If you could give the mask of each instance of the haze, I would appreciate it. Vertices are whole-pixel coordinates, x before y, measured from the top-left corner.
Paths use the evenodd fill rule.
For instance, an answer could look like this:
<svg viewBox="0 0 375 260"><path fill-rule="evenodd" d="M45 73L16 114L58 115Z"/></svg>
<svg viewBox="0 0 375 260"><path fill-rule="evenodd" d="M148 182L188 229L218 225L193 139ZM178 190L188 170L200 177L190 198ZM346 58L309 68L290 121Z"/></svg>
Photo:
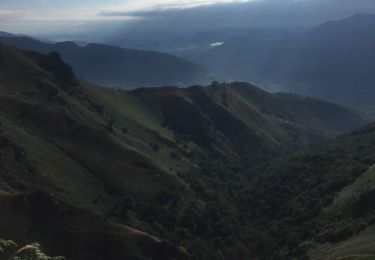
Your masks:
<svg viewBox="0 0 375 260"><path fill-rule="evenodd" d="M328 20L337 20L358 13L375 13L375 5L373 0L255 0L251 1L241 0L201 0L185 1L165 0L152 1L144 0L140 1L131 0L127 1L113 0L104 1L94 0L65 1L45 0L3 0L0 4L0 30L16 33L26 33L41 36L62 35L87 35L109 33L115 32L119 28L126 31L139 30L157 31L180 30L202 30L235 27L288 27L313 26Z"/></svg>

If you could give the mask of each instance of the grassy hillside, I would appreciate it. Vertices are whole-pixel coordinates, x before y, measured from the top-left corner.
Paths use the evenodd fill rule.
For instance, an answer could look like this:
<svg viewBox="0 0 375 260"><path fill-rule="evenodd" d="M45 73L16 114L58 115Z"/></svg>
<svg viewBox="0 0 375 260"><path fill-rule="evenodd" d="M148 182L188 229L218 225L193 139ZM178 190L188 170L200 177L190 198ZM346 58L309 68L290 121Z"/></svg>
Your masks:
<svg viewBox="0 0 375 260"><path fill-rule="evenodd" d="M184 89L173 87L140 89L132 91L122 91L103 88L78 80L70 67L63 62L56 52L46 56L33 52L22 52L0 44L0 201L0 233L3 239L11 239L22 245L38 241L45 247L48 255L63 255L71 259L228 259L240 259L263 256L267 251L249 239L259 232L258 219L248 209L266 198L249 199L247 191L260 186L267 192L267 174L263 177L266 184L253 182L271 159L282 157L364 124L365 120L356 112L337 105L302 97L267 93L247 83L217 84L205 87L196 86ZM262 218L269 219L269 206L258 212ZM271 203L287 198L280 195ZM298 193L291 191L290 197Z"/></svg>
<svg viewBox="0 0 375 260"><path fill-rule="evenodd" d="M365 240L373 235L374 214L373 191L373 166L375 162L374 144L375 132L374 124L366 128L348 135L344 135L324 145L313 147L302 153L289 158L277 161L262 171L249 182L249 186L241 192L239 203L253 223L261 223L265 225L253 225L254 229L263 234L264 241L260 242L263 246L267 245L270 250L262 256L268 259L282 257L286 259L293 257L306 260L308 255L313 259L355 259L373 254L371 240Z"/></svg>
<svg viewBox="0 0 375 260"><path fill-rule="evenodd" d="M126 198L133 203L133 196L137 198L139 205L151 200L163 188L170 190L181 189L185 186L182 179L166 171L145 153L126 143L125 133L111 127L111 120L89 96L85 94L84 89L74 75L70 67L64 64L56 54L45 56L35 53L22 53L2 45L0 65L1 70L0 121L0 154L1 190L14 194L22 193L20 199L15 199L14 206L1 210L1 234L20 243L43 242L50 249L56 249L56 254L81 259L104 259L100 256L95 257L95 243L102 244L108 239L123 241L126 247L121 247L112 253L122 259L130 254L140 257L148 253L137 250L147 245L156 249L162 241L125 226L112 231L118 224L106 221L104 217ZM22 196L33 196L33 191L41 191L41 202L37 192L36 205L24 204ZM170 245L170 251L181 252L177 247ZM105 237L94 236L101 232L108 233ZM60 239L50 241L52 234ZM56 219L50 214L58 210ZM8 195L4 195L5 202L11 199ZM61 243L66 237L70 238L67 243ZM134 251L128 252L127 247L134 247ZM143 242L137 245L138 235ZM92 236L98 241L85 239ZM13 203L3 202L3 207ZM59 206L66 202L67 208ZM22 72L13 74L22 68ZM61 228L53 231L56 226ZM81 232L75 226L82 228ZM46 203L47 209L43 208Z"/></svg>

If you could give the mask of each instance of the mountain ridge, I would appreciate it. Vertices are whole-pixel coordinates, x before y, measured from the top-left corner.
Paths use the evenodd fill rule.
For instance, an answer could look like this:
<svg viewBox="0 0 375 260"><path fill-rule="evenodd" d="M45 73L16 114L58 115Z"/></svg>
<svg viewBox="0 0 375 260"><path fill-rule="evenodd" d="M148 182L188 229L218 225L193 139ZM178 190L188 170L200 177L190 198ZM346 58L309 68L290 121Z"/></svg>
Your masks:
<svg viewBox="0 0 375 260"><path fill-rule="evenodd" d="M372 87L374 80L371 70L374 56L373 51L375 35L373 31L368 29L371 25L360 15L341 20L326 23L304 33L277 43L270 53L270 58L266 61L258 81L265 85L273 85L283 90L316 97L358 107L372 109L372 99L375 94ZM374 20L375 15L369 15L370 21ZM364 26L362 20L365 20Z"/></svg>
<svg viewBox="0 0 375 260"><path fill-rule="evenodd" d="M27 50L36 51L46 54L50 52L58 52L65 61L70 64L79 76L87 80L105 85L126 88L132 88L143 85L147 86L168 85L183 85L203 82L208 80L205 70L200 66L172 55L162 53L154 51L131 50L113 46L93 43L81 46L73 42L47 43L25 36L19 36L2 36L0 40L5 43L21 49Z"/></svg>

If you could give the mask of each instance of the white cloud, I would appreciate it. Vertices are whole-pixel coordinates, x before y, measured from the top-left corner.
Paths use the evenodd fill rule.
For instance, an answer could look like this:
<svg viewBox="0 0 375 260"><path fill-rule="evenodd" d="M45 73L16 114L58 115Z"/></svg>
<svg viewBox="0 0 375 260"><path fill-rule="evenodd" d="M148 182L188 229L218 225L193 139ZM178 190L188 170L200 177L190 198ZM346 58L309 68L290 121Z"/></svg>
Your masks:
<svg viewBox="0 0 375 260"><path fill-rule="evenodd" d="M158 0L154 1L146 0L138 0L134 1L124 1L122 4L121 1L115 5L109 6L101 11L100 14L113 14L119 13L121 17L121 13L128 13L140 11L165 10L172 9L182 9L208 5L219 4L238 3L254 1L255 0L178 0L180 1L172 0Z"/></svg>
<svg viewBox="0 0 375 260"><path fill-rule="evenodd" d="M224 42L222 41L220 42L215 42L210 44L211 47L218 47L224 45Z"/></svg>

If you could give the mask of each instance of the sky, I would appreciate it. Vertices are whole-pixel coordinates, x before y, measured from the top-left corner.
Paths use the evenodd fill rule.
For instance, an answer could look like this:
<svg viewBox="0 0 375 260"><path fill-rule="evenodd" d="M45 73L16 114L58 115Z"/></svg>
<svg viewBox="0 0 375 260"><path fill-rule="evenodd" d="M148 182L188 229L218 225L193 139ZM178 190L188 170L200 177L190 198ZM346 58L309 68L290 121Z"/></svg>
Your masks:
<svg viewBox="0 0 375 260"><path fill-rule="evenodd" d="M221 5L239 2L258 1L256 0L63 0L0 0L0 31L38 35L48 34L54 32L60 32L79 33L83 31L91 31L95 28L106 31L121 26L125 23L131 23L135 20L144 18L129 13L158 11L174 9L184 9L202 6ZM130 15L110 15L115 12L128 12Z"/></svg>
<svg viewBox="0 0 375 260"><path fill-rule="evenodd" d="M0 19L2 22L9 23L15 20L47 20L52 21L81 20L92 19L96 20L101 18L103 19L106 17L99 15L102 13L121 11L132 12L142 11L161 10L176 8L189 8L198 6L218 4L238 2L245 2L249 0L169 0L82 0L4 0L0 0Z"/></svg>
<svg viewBox="0 0 375 260"><path fill-rule="evenodd" d="M6 31L15 33L38 34L59 33L71 34L95 32L117 31L119 27L123 30L198 30L233 27L313 26L328 20L334 20L341 19L356 13L375 13L375 0L178 0L62 0L0 0L0 31Z"/></svg>

